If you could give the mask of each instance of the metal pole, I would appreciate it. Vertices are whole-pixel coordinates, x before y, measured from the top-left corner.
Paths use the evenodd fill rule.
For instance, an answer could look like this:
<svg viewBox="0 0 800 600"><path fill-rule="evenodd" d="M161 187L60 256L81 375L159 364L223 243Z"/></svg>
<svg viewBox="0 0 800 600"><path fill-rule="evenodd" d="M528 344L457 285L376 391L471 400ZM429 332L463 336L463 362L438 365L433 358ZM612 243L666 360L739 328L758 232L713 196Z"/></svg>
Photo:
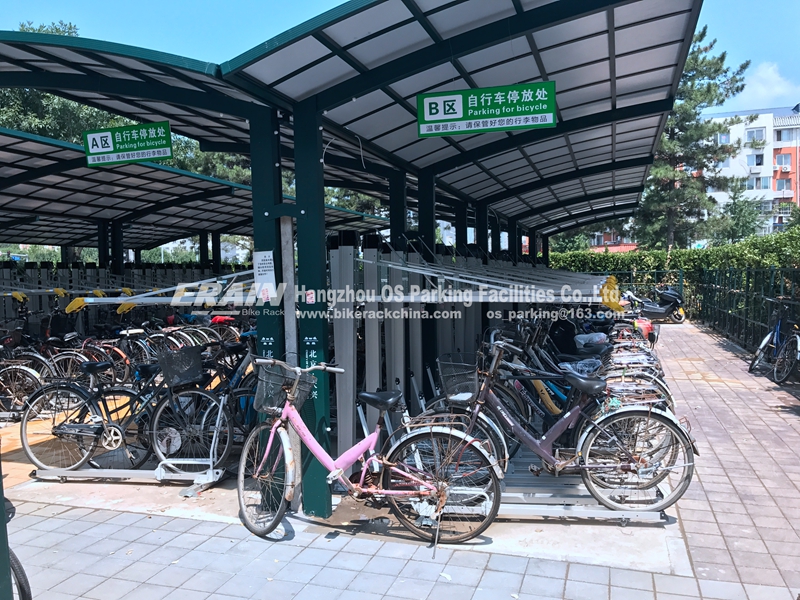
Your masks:
<svg viewBox="0 0 800 600"><path fill-rule="evenodd" d="M298 245L298 285L306 290L306 302L300 305L301 312L299 350L301 366L309 366L318 362L328 362L328 321L322 312L328 308L325 300L317 301L316 292L327 290L327 253L325 243L324 182L324 168L322 153L322 123L321 114L316 105L316 98L312 97L297 104L294 112L296 187L298 216L297 223L297 234L302 243ZM326 518L332 514L331 493L326 481L328 471L307 451L303 456L303 473L304 481L303 506L305 514ZM317 373L315 388L302 410L304 420L322 448L329 452L330 396L327 374Z"/></svg>
<svg viewBox="0 0 800 600"><path fill-rule="evenodd" d="M212 256L211 258L212 262L212 269L213 273L218 274L221 272L221 265L222 261L221 250L221 234L218 232L212 232L211 236Z"/></svg>
<svg viewBox="0 0 800 600"><path fill-rule="evenodd" d="M204 269L208 268L210 263L209 256L209 248L208 243L209 241L207 232L200 232L199 235L199 260L200 268Z"/></svg>

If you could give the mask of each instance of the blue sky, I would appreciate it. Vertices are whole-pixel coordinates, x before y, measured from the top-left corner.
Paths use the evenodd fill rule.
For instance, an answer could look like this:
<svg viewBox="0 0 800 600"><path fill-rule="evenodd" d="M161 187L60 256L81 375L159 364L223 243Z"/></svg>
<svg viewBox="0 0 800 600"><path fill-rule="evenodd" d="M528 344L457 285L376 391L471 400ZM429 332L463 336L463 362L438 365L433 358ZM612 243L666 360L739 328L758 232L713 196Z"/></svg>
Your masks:
<svg viewBox="0 0 800 600"><path fill-rule="evenodd" d="M91 0L2 0L3 9L0 13L0 29L17 29L19 22L31 20L36 24L61 20L75 22L82 36L141 46L213 62L223 62L251 48L281 32L341 3L337 0L199 0L137 0L130 2ZM700 22L709 26L710 36L718 38L718 49L727 50L731 63L739 63L750 58L752 65L747 74L747 90L725 106L725 110L750 109L793 105L800 102L800 62L795 59L797 33L800 29L800 3L796 0L762 0L756 3L743 0L705 0Z"/></svg>

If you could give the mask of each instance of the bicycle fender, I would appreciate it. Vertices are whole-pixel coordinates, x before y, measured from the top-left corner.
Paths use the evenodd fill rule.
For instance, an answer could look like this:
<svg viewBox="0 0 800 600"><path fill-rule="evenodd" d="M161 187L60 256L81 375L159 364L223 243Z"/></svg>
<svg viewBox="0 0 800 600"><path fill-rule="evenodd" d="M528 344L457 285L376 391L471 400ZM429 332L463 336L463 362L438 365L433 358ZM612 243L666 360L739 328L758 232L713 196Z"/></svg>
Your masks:
<svg viewBox="0 0 800 600"><path fill-rule="evenodd" d="M695 440L680 422L676 416L670 412L657 409L644 408L640 406L632 405L621 408L602 416L596 421L592 422L583 434L577 444L576 449L579 453L585 441L585 440L596 424L601 424L606 420L613 416L624 413L638 412L643 413L658 414L672 421L687 437L694 449L696 449ZM699 451L694 453L699 455Z"/></svg>
<svg viewBox="0 0 800 600"><path fill-rule="evenodd" d="M433 426L431 427L420 427L402 436L389 450L385 456L390 457L399 444L410 437L427 434L429 432L441 432L447 434L453 435L467 442L474 447L486 458L500 480L504 479L504 472L500 467L496 458L490 456L482 446L477 439L467 435L457 429L443 426Z"/></svg>
<svg viewBox="0 0 800 600"><path fill-rule="evenodd" d="M284 427L280 426L277 431L283 445L284 450L286 453L285 459L286 471L286 480L288 484L285 493L285 498L289 503L293 500L295 492L295 462L290 439L288 433Z"/></svg>

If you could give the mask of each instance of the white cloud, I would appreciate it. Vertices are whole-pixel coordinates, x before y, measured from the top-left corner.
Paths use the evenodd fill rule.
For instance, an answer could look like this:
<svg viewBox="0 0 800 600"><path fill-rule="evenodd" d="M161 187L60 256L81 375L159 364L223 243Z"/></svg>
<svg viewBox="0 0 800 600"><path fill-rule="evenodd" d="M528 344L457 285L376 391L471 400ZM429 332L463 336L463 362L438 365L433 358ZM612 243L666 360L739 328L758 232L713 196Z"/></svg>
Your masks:
<svg viewBox="0 0 800 600"><path fill-rule="evenodd" d="M762 62L746 75L745 88L743 92L728 102L718 110L728 111L737 110L748 110L766 108L792 106L800 102L800 84L793 82L782 76L776 63L770 62Z"/></svg>

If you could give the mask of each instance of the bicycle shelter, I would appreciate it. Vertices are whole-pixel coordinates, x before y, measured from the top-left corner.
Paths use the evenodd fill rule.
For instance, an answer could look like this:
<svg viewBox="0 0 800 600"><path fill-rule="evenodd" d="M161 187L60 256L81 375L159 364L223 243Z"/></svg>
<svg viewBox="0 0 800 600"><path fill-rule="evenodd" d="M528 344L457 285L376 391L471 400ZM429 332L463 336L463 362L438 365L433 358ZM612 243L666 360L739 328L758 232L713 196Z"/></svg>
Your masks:
<svg viewBox="0 0 800 600"><path fill-rule="evenodd" d="M351 0L228 61L219 65L102 41L17 32L0 32L0 86L41 89L145 123L169 119L173 132L199 140L202 150L250 154L252 169L252 215L248 216L242 192L227 193L237 204L242 227L252 227L256 250L274 251L278 281L294 282L292 233L297 235L297 286L312 290L328 290L327 260L333 289L353 284L377 290L383 285L476 286L482 278L504 288L536 280L540 285L573 284L590 291L600 282L535 267L521 255L523 233L547 260L549 236L583 225L631 215L636 209L677 89L702 4L701 0L587 0L580 2L537 0ZM556 81L557 122L554 128L420 139L415 97L422 92L458 90L537 81ZM380 364L387 364L386 385L398 380L408 395L407 369L421 375L440 351L466 347L482 329L481 308L457 326L445 320L427 328L416 318L364 322L366 344L378 344L377 353L367 352L366 389L381 385ZM369 234L360 241L353 227L330 239L330 260L326 249L324 189L327 184L379 196L390 206L389 243ZM319 302L298 303L301 318L294 324L295 305L284 299L284 317L264 313L258 318L259 338L267 333L277 341L273 352L297 351L303 364L329 359L328 319L318 314ZM0 223L20 228L37 226L23 221L57 200L50 187L30 190L30 178L54 178L59 169L46 159L22 173L3 163L0 172L13 185L0 186ZM304 508L307 514L329 516L332 504L322 467L314 460L304 468ZM327 448L330 413L327 378L320 377L315 400L306 403L303 416L323 446ZM336 381L340 443L355 434L341 429L357 387L355 368ZM334 319L336 358L355 357L356 322ZM452 221L456 235L455 250L436 248L436 220ZM295 171L297 198L294 204L283 201L281 168ZM123 249L127 234L113 212L107 212L113 243ZM213 207L227 195L211 196L203 189L194 206ZM413 234L407 211L416 210L417 224ZM501 254L501 230L507 233L507 253ZM0 163L7 143L0 132ZM474 228L474 245L467 244L469 227ZM79 205L70 212L90 211Z"/></svg>

